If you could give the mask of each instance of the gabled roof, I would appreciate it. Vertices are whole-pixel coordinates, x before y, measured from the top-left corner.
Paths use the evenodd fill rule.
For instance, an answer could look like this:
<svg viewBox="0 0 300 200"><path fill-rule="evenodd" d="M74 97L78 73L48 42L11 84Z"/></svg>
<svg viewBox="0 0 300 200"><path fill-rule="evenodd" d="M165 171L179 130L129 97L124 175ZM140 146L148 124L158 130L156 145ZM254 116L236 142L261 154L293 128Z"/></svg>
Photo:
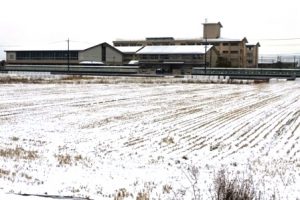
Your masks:
<svg viewBox="0 0 300 200"><path fill-rule="evenodd" d="M203 23L203 25L214 25L218 24L221 28L223 27L221 23L219 22L215 23Z"/></svg>
<svg viewBox="0 0 300 200"><path fill-rule="evenodd" d="M202 38L202 41L213 42L238 42L245 41L245 43L248 43L248 41L246 37L245 37L241 39L222 38L220 38L206 39Z"/></svg>
<svg viewBox="0 0 300 200"><path fill-rule="evenodd" d="M58 42L50 44L32 43L28 44L24 44L17 46L12 46L5 49L6 52L28 51L67 51L68 49L68 43L66 42ZM69 50L72 51L81 51L91 45L89 42L89 44L81 42L73 42L75 43L70 42L69 46Z"/></svg>
<svg viewBox="0 0 300 200"><path fill-rule="evenodd" d="M166 46L162 45L164 46L146 46L142 49L137 52L137 54L204 54L206 49L206 51L207 51L212 48L212 45L207 45L205 48L205 45L172 45Z"/></svg>
<svg viewBox="0 0 300 200"><path fill-rule="evenodd" d="M18 47L8 48L3 51L8 52L15 52L26 51L24 52L29 51L66 51L68 50L67 47L57 46L58 47L49 46L51 47L45 46L31 46L24 48L26 47L19 46L21 47ZM73 47L71 47L70 46L69 51L81 51L80 48L76 47L77 48Z"/></svg>
<svg viewBox="0 0 300 200"><path fill-rule="evenodd" d="M142 48L144 47L142 46L121 46L119 47L120 46L116 47L115 48L122 52L126 54L127 53L135 53L141 49Z"/></svg>
<svg viewBox="0 0 300 200"><path fill-rule="evenodd" d="M105 42L104 42L102 43L101 43L97 45L93 46L83 50L81 51L86 51L100 46L104 46L109 47L113 49L122 54L124 53L120 51L120 50L113 46Z"/></svg>
<svg viewBox="0 0 300 200"><path fill-rule="evenodd" d="M50 45L48 46L30 46L25 48L21 46L19 47L14 47L10 49L6 49L5 52L9 52L26 51L67 51L67 45ZM79 51L77 52L86 51L104 45L113 49L122 54L122 52L118 49L111 45L105 42L86 48L80 48L80 46L70 45L70 47L69 51Z"/></svg>
<svg viewBox="0 0 300 200"><path fill-rule="evenodd" d="M246 46L255 46L260 47L260 43L259 42L255 44L246 44Z"/></svg>

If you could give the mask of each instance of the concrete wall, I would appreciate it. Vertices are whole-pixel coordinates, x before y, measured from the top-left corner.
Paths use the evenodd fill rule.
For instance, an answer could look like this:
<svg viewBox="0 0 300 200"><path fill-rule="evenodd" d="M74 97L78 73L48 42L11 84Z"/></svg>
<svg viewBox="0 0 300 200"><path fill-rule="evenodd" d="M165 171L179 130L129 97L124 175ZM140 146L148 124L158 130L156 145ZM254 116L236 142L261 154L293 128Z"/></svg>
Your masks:
<svg viewBox="0 0 300 200"><path fill-rule="evenodd" d="M248 65L246 64L247 58L247 52L245 40L240 40L242 41L227 41L221 42L215 46L221 57L225 58L230 62L232 67L245 67Z"/></svg>
<svg viewBox="0 0 300 200"><path fill-rule="evenodd" d="M258 67L258 59L259 44L255 45L251 45L247 46L247 67L251 67L253 68Z"/></svg>
<svg viewBox="0 0 300 200"><path fill-rule="evenodd" d="M220 23L212 23L206 24L208 23L204 24L203 25L203 38L211 39L220 38L221 34L221 27L222 27Z"/></svg>
<svg viewBox="0 0 300 200"><path fill-rule="evenodd" d="M6 61L8 62L17 60L16 59L16 52L6 52Z"/></svg>
<svg viewBox="0 0 300 200"><path fill-rule="evenodd" d="M94 61L101 62L102 60L102 46L100 45L93 47L83 51L79 52L78 59L79 57L79 62L84 61Z"/></svg>
<svg viewBox="0 0 300 200"><path fill-rule="evenodd" d="M121 53L115 49L109 46L106 46L106 64L111 65L122 65L123 63L123 57L122 53Z"/></svg>
<svg viewBox="0 0 300 200"><path fill-rule="evenodd" d="M79 62L84 61L93 61L102 62L107 65L122 65L123 63L123 57L122 53L110 46L104 43L104 44L99 45L95 46L83 51L79 52ZM104 60L101 55L105 55L106 56ZM105 52L101 52L104 50L105 50Z"/></svg>
<svg viewBox="0 0 300 200"><path fill-rule="evenodd" d="M211 48L207 53L207 57L208 57L207 61L209 62L209 67L216 67L218 58L218 54L216 49L215 48Z"/></svg>

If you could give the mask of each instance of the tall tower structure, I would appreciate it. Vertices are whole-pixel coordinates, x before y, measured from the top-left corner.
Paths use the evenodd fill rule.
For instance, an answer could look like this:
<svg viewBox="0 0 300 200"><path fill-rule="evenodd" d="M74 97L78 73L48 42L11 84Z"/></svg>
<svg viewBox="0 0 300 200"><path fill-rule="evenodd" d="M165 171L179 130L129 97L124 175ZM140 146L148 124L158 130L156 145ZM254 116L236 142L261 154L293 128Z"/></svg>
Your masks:
<svg viewBox="0 0 300 200"><path fill-rule="evenodd" d="M220 22L216 23L205 23L207 22L203 23L203 38L206 39L216 39L221 37L221 32L222 24Z"/></svg>

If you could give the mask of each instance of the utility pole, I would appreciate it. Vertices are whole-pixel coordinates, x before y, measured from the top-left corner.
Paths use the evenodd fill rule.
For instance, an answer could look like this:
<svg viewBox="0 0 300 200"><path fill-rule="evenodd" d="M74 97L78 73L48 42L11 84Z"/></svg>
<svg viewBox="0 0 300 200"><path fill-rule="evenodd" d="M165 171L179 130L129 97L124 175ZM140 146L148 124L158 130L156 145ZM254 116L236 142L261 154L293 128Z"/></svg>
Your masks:
<svg viewBox="0 0 300 200"><path fill-rule="evenodd" d="M205 36L205 52L203 53L205 53L204 57L205 55L204 60L205 74L207 73L207 64L206 66L207 60L207 39Z"/></svg>
<svg viewBox="0 0 300 200"><path fill-rule="evenodd" d="M206 67L207 57L207 53L206 55L207 49L207 31L205 28L204 33L204 37L205 41L204 46L205 44L204 60L204 66L205 70L204 68L205 74L206 76L207 70L207 65ZM205 25L207 22L207 17L205 20Z"/></svg>
<svg viewBox="0 0 300 200"><path fill-rule="evenodd" d="M67 67L68 65L67 70L68 74L70 71L70 56L69 43L69 39L68 37L67 44L68 48L67 51L68 49L67 58Z"/></svg>

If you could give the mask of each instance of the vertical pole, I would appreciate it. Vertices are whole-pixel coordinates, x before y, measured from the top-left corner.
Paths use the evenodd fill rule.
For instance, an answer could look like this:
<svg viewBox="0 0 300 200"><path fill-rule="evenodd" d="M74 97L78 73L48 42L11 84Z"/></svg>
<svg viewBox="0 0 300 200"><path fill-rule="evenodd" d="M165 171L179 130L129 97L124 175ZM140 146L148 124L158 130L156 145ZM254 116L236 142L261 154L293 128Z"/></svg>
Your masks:
<svg viewBox="0 0 300 200"><path fill-rule="evenodd" d="M207 60L207 52L206 54L207 50L207 40L205 37L205 53L204 51L205 55L204 60L205 74L206 74L207 70L206 68L207 68L206 64Z"/></svg>
<svg viewBox="0 0 300 200"><path fill-rule="evenodd" d="M67 41L68 48L68 52L67 57L68 55L67 59L68 63L68 70L67 70L69 74L70 70L70 57L69 44L69 37Z"/></svg>
<svg viewBox="0 0 300 200"><path fill-rule="evenodd" d="M204 25L203 29L204 27L204 36L205 42L204 40L205 44L204 42L205 47L204 58L204 66L205 76L207 73L207 69L205 68L207 68L206 64L207 56L206 54L207 50L207 29L205 27L205 25ZM207 21L207 17L205 20L205 24L208 22Z"/></svg>

